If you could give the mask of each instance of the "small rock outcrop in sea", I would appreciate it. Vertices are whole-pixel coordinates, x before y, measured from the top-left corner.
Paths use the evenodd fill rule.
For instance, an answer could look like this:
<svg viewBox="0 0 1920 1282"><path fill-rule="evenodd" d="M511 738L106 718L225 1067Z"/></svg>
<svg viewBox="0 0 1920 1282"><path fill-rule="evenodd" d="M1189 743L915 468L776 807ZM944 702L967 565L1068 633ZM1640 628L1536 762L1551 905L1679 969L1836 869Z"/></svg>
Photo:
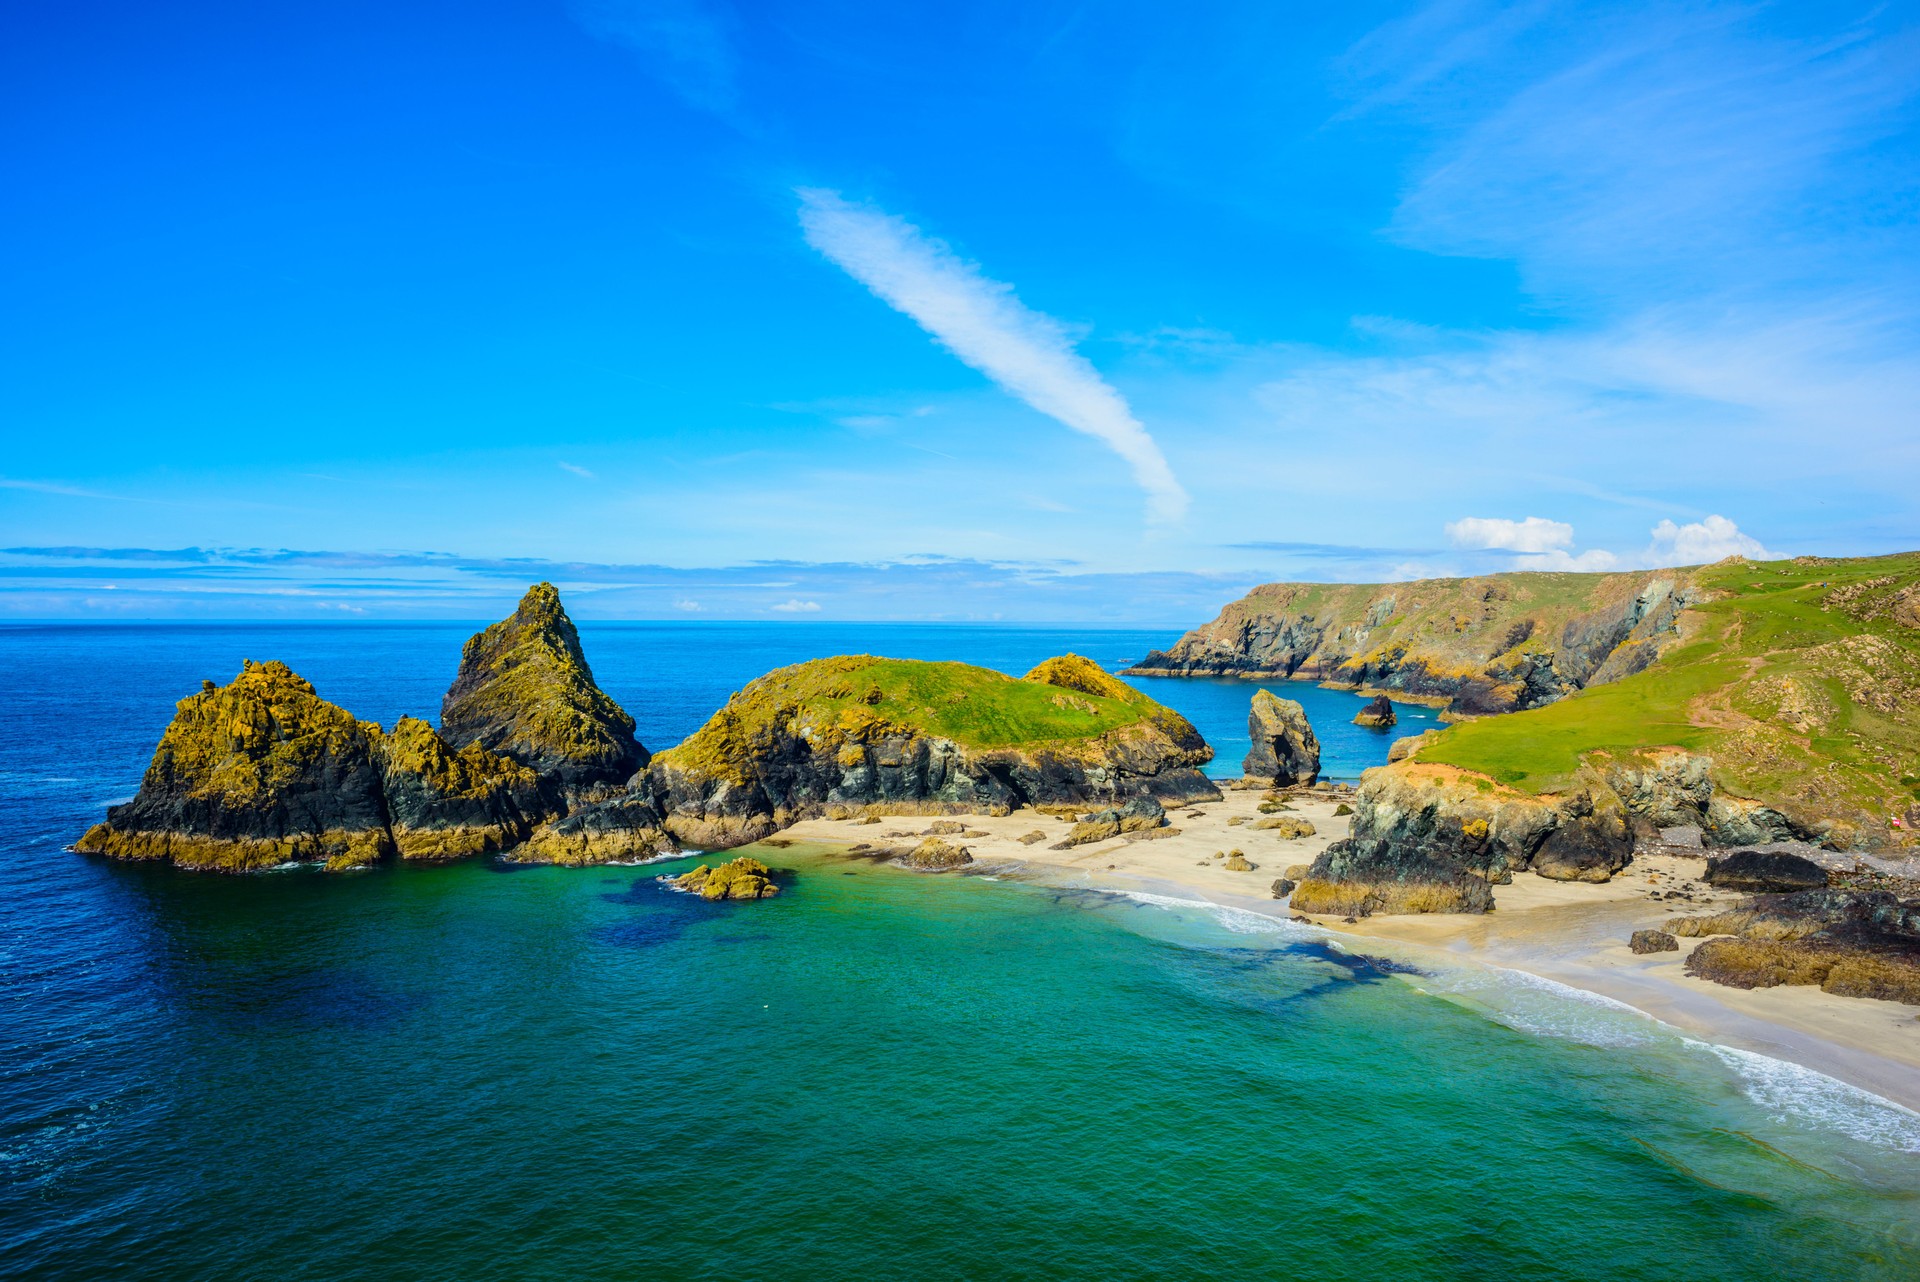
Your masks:
<svg viewBox="0 0 1920 1282"><path fill-rule="evenodd" d="M450 859L504 851L524 841L543 810L538 781L533 771L472 742L456 752L423 720L402 716L391 733L376 740L386 809L392 839L402 858L427 860Z"/></svg>
<svg viewBox="0 0 1920 1282"><path fill-rule="evenodd" d="M538 583L528 590L513 615L473 636L464 647L458 672L443 701L440 734L455 749L474 743L519 762L539 775L554 813L564 813L584 800L596 800L623 785L650 761L647 751L635 740L633 718L598 687L582 651L577 631L551 583Z"/></svg>
<svg viewBox="0 0 1920 1282"><path fill-rule="evenodd" d="M1123 802L1140 795L1171 803L1218 799L1218 790L1198 771L1212 753L1191 723L1077 656L1060 656L1019 679L971 665L886 659L862 655L820 659L771 672L737 693L695 735L653 759L646 783L665 829L682 842L715 850L739 846L836 806L902 813L1006 813L1015 808Z"/></svg>
<svg viewBox="0 0 1920 1282"><path fill-rule="evenodd" d="M1637 930L1631 934L1629 944L1631 952L1642 955L1668 951L1675 951L1679 948L1677 940L1672 934L1658 930Z"/></svg>
<svg viewBox="0 0 1920 1282"><path fill-rule="evenodd" d="M772 881L770 869L758 860L744 856L713 867L704 864L678 877L663 877L658 879L683 892L697 894L708 900L748 900L774 897L779 893L779 887Z"/></svg>
<svg viewBox="0 0 1920 1282"><path fill-rule="evenodd" d="M1788 893L1825 888L1828 884L1828 873L1818 864L1802 856L1786 852L1751 850L1741 850L1725 856L1708 860L1703 880L1716 888L1752 893Z"/></svg>
<svg viewBox="0 0 1920 1282"><path fill-rule="evenodd" d="M1842 887L1754 897L1726 912L1669 920L1666 928L1676 936L1708 936L1684 963L1688 974L1738 988L1812 984L1837 995L1867 997L1920 1005L1920 897L1902 899L1887 891Z"/></svg>
<svg viewBox="0 0 1920 1282"><path fill-rule="evenodd" d="M1387 696L1383 694L1377 696L1358 713L1353 720L1354 724L1364 727L1388 729L1397 723L1397 715L1393 705Z"/></svg>
<svg viewBox="0 0 1920 1282"><path fill-rule="evenodd" d="M393 849L383 797L379 728L318 697L313 686L281 662L248 662L233 682L223 688L206 681L201 692L180 701L133 801L115 807L76 843L77 850L120 858L166 860L183 867L234 872L255 870L292 862L320 862L336 870L372 864Z"/></svg>
<svg viewBox="0 0 1920 1282"><path fill-rule="evenodd" d="M1279 785L1310 784L1318 777L1320 765L1319 743L1300 703L1279 698L1264 689L1253 695L1248 724L1252 747L1242 764L1246 774L1272 780Z"/></svg>

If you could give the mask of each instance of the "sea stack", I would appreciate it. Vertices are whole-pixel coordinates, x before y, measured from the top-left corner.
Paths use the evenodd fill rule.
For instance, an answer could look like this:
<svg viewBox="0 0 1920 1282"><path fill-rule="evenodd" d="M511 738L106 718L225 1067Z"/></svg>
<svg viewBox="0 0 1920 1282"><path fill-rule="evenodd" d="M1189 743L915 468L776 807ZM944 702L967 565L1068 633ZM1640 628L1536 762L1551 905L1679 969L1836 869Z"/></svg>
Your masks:
<svg viewBox="0 0 1920 1282"><path fill-rule="evenodd" d="M597 686L582 651L577 633L552 583L533 584L512 616L473 636L464 647L459 671L442 704L440 735L456 750L475 744L516 761L539 775L552 811L562 814L580 803L611 795L649 763L649 753L635 740L633 719Z"/></svg>
<svg viewBox="0 0 1920 1282"><path fill-rule="evenodd" d="M1276 785L1311 784L1318 776L1320 764L1320 751L1317 738L1300 703L1276 697L1267 690L1258 690L1253 697L1248 722L1252 748L1243 762L1246 775L1272 779Z"/></svg>
<svg viewBox="0 0 1920 1282"><path fill-rule="evenodd" d="M293 862L321 862L334 870L365 866L391 852L378 750L381 729L318 697L313 686L282 663L245 661L241 673L227 687L204 681L201 692L180 701L133 801L115 807L76 843L75 850L125 859L160 860L195 869L242 872Z"/></svg>
<svg viewBox="0 0 1920 1282"><path fill-rule="evenodd" d="M1382 694L1377 696L1358 713L1353 720L1354 725L1371 728L1387 728L1397 724L1397 715L1393 705L1386 695Z"/></svg>

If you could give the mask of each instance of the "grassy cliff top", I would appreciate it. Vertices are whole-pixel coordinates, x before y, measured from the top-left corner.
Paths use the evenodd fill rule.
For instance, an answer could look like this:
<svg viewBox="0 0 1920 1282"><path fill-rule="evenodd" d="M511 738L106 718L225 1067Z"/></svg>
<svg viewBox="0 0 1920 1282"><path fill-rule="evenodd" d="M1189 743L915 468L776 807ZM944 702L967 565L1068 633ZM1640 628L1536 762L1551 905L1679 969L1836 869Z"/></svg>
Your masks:
<svg viewBox="0 0 1920 1282"><path fill-rule="evenodd" d="M1529 792L1554 791L1597 754L1630 756L1669 746L1711 755L1717 778L1733 792L1789 810L1891 816L1920 798L1920 553L1873 558L1721 563L1689 573L1711 595L1686 615L1685 639L1638 675L1581 691L1546 707L1453 725L1420 750L1420 761L1453 764Z"/></svg>
<svg viewBox="0 0 1920 1282"><path fill-rule="evenodd" d="M703 728L660 759L690 770L738 760L755 737L783 727L817 742L837 739L863 741L900 731L948 739L972 749L1012 748L1036 743L1084 740L1145 722L1198 736L1179 715L1102 672L1092 661L1072 655L1049 661L1023 679L959 662L931 662L860 655L824 658L777 670L742 688Z"/></svg>

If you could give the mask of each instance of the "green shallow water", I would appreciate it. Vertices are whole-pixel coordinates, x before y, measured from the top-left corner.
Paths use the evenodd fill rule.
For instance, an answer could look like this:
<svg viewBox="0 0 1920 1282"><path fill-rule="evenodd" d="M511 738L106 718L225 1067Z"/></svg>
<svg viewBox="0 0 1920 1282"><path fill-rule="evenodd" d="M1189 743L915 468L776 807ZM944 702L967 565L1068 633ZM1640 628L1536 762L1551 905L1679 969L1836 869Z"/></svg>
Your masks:
<svg viewBox="0 0 1920 1282"><path fill-rule="evenodd" d="M22 1276L294 1279L738 1277L1901 1278L1920 1274L1920 1119L1770 1061L1731 1061L1635 1015L1486 971L1405 977L1330 950L1311 931L1243 914L1020 877L919 876L798 848L761 852L793 877L778 900L716 906L663 890L653 876L691 866L502 872L477 864L338 877L299 873L231 880L94 864L136 970L104 957L65 979L114 1004L92 1033L23 1047L7 1084L16 1125L6 1137L8 1268Z"/></svg>

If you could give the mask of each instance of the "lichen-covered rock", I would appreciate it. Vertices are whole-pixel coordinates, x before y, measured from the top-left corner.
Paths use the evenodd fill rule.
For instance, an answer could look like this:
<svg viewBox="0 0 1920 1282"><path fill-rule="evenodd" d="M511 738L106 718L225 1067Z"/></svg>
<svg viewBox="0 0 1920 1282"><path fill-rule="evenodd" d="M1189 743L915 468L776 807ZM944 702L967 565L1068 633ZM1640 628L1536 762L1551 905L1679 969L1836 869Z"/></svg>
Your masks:
<svg viewBox="0 0 1920 1282"><path fill-rule="evenodd" d="M1229 853L1222 866L1225 871L1244 872L1254 871L1257 866L1249 862L1241 851L1235 850Z"/></svg>
<svg viewBox="0 0 1920 1282"><path fill-rule="evenodd" d="M1251 829L1270 831L1276 837L1289 840L1310 837L1316 835L1316 828L1312 823L1306 820L1290 816L1276 816L1255 821L1248 825Z"/></svg>
<svg viewBox="0 0 1920 1282"><path fill-rule="evenodd" d="M564 817L540 825L525 842L508 853L512 862L580 866L651 859L674 851L677 845L661 826L660 816L649 796L629 790L596 803L577 807Z"/></svg>
<svg viewBox="0 0 1920 1282"><path fill-rule="evenodd" d="M392 852L377 751L380 730L317 696L313 686L279 662L248 662L233 682L223 688L205 681L201 692L179 701L134 800L114 808L76 843L77 850L120 858L166 860L183 867L238 872L297 862L318 862L334 870L367 865Z"/></svg>
<svg viewBox="0 0 1920 1282"><path fill-rule="evenodd" d="M1048 838L1044 830L1033 830L1016 839L1022 844L1031 846L1043 842Z"/></svg>
<svg viewBox="0 0 1920 1282"><path fill-rule="evenodd" d="M912 868L929 871L940 871L962 866L974 862L971 853L966 847L935 837L927 837L906 856L905 862Z"/></svg>
<svg viewBox="0 0 1920 1282"><path fill-rule="evenodd" d="M871 806L901 811L1003 814L1023 806L1046 808L1146 796L1173 803L1218 799L1218 790L1197 770L1212 753L1188 721L1073 655L1050 661L1020 680L970 665L885 659L861 655L817 660L770 673L741 690L693 736L654 759L646 782L667 830L684 843L714 849L750 842L835 806Z"/></svg>
<svg viewBox="0 0 1920 1282"><path fill-rule="evenodd" d="M1377 696L1354 717L1353 723L1363 727L1385 729L1397 724L1397 714L1389 698L1385 694Z"/></svg>
<svg viewBox="0 0 1920 1282"><path fill-rule="evenodd" d="M687 874L672 878L662 876L660 880L683 892L697 894L708 900L748 900L774 897L780 892L771 877L770 869L758 860L744 856L714 867L702 864Z"/></svg>
<svg viewBox="0 0 1920 1282"><path fill-rule="evenodd" d="M1672 934L1658 930L1637 930L1631 934L1629 944L1631 952L1641 955L1678 950L1678 942Z"/></svg>
<svg viewBox="0 0 1920 1282"><path fill-rule="evenodd" d="M634 720L597 686L580 645L578 634L551 583L539 583L530 588L512 616L473 636L464 647L458 674L443 700L440 734L455 749L474 743L519 762L540 776L554 814L563 813L579 801L597 799L617 789L648 763L649 755L634 737Z"/></svg>
<svg viewBox="0 0 1920 1282"><path fill-rule="evenodd" d="M1904 901L1887 891L1831 888L1752 897L1731 910L1706 916L1676 918L1666 924L1674 935L1729 937L1707 939L1686 960L1688 974L1742 989L1786 984L1815 985L1830 993L1920 1004L1920 900Z"/></svg>
<svg viewBox="0 0 1920 1282"><path fill-rule="evenodd" d="M1273 881L1270 889L1271 897L1275 899L1284 899L1296 889L1297 882L1291 878L1283 877Z"/></svg>
<svg viewBox="0 0 1920 1282"><path fill-rule="evenodd" d="M425 721L402 716L391 733L376 740L388 821L393 840L402 858L421 860L452 859L507 850L524 840L533 826L528 814L540 814L538 780L530 770L473 742L455 752Z"/></svg>
<svg viewBox="0 0 1920 1282"><path fill-rule="evenodd" d="M1281 699L1265 690L1258 690L1252 698L1248 725L1252 748L1244 760L1243 768L1247 775L1271 779L1283 785L1312 783L1318 776L1320 765L1319 743L1301 704L1296 701Z"/></svg>
<svg viewBox="0 0 1920 1282"><path fill-rule="evenodd" d="M1708 860L1703 879L1716 888L1752 893L1788 893L1825 888L1830 878L1825 869L1807 858L1787 852L1751 850L1741 850L1725 856Z"/></svg>

